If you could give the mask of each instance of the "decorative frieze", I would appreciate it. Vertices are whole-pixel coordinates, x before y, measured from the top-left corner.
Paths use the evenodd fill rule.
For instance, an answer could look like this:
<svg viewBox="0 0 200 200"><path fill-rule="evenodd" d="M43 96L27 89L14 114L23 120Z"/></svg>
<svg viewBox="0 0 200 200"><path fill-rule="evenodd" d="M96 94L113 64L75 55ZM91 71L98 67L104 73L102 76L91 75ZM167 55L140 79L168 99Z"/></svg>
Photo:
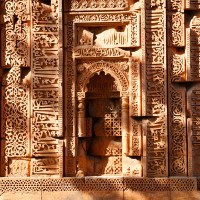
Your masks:
<svg viewBox="0 0 200 200"><path fill-rule="evenodd" d="M70 1L65 3L65 7L67 10L74 11L81 11L100 10L104 11L107 10L122 10L127 9L129 5L129 1L127 0L120 0L116 2L117 1L111 0L112 1L107 0L103 0L97 1L93 0L89 1L85 0L70 0Z"/></svg>
<svg viewBox="0 0 200 200"><path fill-rule="evenodd" d="M125 51L119 48L92 48L84 47L75 47L74 50L73 54L77 59L80 58L100 58L113 57L115 58L128 57L130 56L130 52L129 51Z"/></svg>
<svg viewBox="0 0 200 200"><path fill-rule="evenodd" d="M101 34L97 34L96 37L96 42L94 41L96 45L99 45L98 42L102 43L102 39L101 37L103 34L103 41L105 44L105 46L119 47L122 46L126 47L127 46L134 46L136 47L140 45L140 27L139 29L140 16L139 14L135 12L129 13L124 13L122 12L121 14L113 13L98 13L76 14L75 16L72 14L69 16L71 20L72 21L79 26L79 24L84 23L91 23L89 22L97 23L104 22L105 24L104 29L102 26L102 31L99 27L98 32L99 30ZM94 31L90 31L81 27L81 29L79 33L81 37L78 43L80 45L92 45L93 43ZM123 25L120 27L125 27L123 32L114 27L112 28L110 27L112 22L117 23L117 22L122 23L123 21ZM65 21L71 21L65 17Z"/></svg>
<svg viewBox="0 0 200 200"><path fill-rule="evenodd" d="M197 191L197 180L199 184L199 179L193 178L155 178L147 179L126 177L122 178L104 177L86 177L84 178L61 178L63 179L54 178L48 179L50 178L30 179L25 178L21 179L17 178L13 179L9 178L10 179L1 179L0 182L1 187L0 190L2 192L30 192L30 191L34 192L38 191L39 192L43 191L47 192L64 191L80 191L78 192L87 191L135 191L148 192L155 191L159 192L174 191Z"/></svg>

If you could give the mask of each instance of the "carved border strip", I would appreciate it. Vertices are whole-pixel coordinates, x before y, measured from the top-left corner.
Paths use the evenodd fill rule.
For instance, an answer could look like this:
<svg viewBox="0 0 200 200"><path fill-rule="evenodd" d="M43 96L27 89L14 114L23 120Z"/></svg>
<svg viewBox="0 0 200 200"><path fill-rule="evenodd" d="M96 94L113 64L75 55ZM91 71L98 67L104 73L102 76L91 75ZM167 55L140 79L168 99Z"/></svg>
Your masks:
<svg viewBox="0 0 200 200"><path fill-rule="evenodd" d="M99 59L99 57L103 58L110 57L122 58L123 57L129 57L131 52L123 50L119 48L83 48L75 47L73 53L73 55L77 58L75 59L84 58L95 58Z"/></svg>
<svg viewBox="0 0 200 200"><path fill-rule="evenodd" d="M167 20L168 26L168 46L172 46L181 47L185 46L185 32L184 13L180 12L168 12Z"/></svg>
<svg viewBox="0 0 200 200"><path fill-rule="evenodd" d="M98 10L96 11L103 10L101 11L110 10L123 10L127 9L129 5L129 1L127 0L120 0L116 2L117 1L111 0L101 0L97 1L93 0L89 1L85 0L70 0L65 2L65 6L66 10L75 11L85 11Z"/></svg>
<svg viewBox="0 0 200 200"><path fill-rule="evenodd" d="M166 93L167 89L166 80L167 76L166 75L166 30L165 32L166 24L166 10L165 1L155 1L147 2L143 1L143 25L145 29L145 46L143 47L144 55L145 62L143 63L144 67L142 78L144 80L143 87L143 103L142 108L144 108L142 112L143 116L148 116L147 124L143 127L145 132L144 137L146 144L146 150L144 150L145 156L144 162L145 168L144 175L150 177L161 176L167 176L168 172L168 151L167 128L167 97Z"/></svg>
<svg viewBox="0 0 200 200"><path fill-rule="evenodd" d="M198 83L200 79L199 64L200 64L199 59L198 60L200 54L199 41L200 36L199 29L200 21L200 17L196 16L194 16L191 21L190 24L190 28L186 29L187 37L187 44L186 48L187 52L187 80L196 83L192 87L188 89L188 94L187 92L188 98L188 103L187 107L189 115L188 124L188 157L189 175L196 176L200 175L199 164L199 154L200 144L199 135L200 137L199 130L200 130L199 121L200 112L199 111L199 95L200 87L199 83Z"/></svg>
<svg viewBox="0 0 200 200"><path fill-rule="evenodd" d="M60 47L60 37L61 35L59 31L60 24L60 10L58 1L52 1L50 5L42 3L37 0L32 0L32 72L33 76L32 81L32 118L31 123L32 135L31 142L32 148L31 175L45 175L62 176L60 167L61 167L62 160L59 149L63 147L57 138L62 137L62 92L61 88L62 78L62 53Z"/></svg>
<svg viewBox="0 0 200 200"><path fill-rule="evenodd" d="M46 191L50 192L59 191L125 191L169 191L197 191L197 182L199 187L199 179L193 178L154 178L150 179L136 178L121 177L117 178L106 178L86 177L84 178L77 178L47 179L41 178L43 179L9 179L3 178L5 179L0 179L0 192L27 192Z"/></svg>
<svg viewBox="0 0 200 200"><path fill-rule="evenodd" d="M185 96L186 98L186 89L182 87L177 87L172 83L186 80L185 73L185 67L184 56L176 54L172 49L169 49L168 58L168 86L169 94L168 98L169 108L168 107L169 113L169 164L169 171L170 175L175 176L186 176L188 171L187 166L187 148L186 127L186 101Z"/></svg>
<svg viewBox="0 0 200 200"><path fill-rule="evenodd" d="M30 150L29 145L29 128L28 124L29 112L29 89L25 83L22 83L22 67L30 66L29 59L30 55L29 48L30 40L28 25L28 19L29 5L27 0L20 1L12 0L5 0L5 13L4 17L5 27L5 50L5 63L2 63L3 67L6 67L4 75L3 88L2 97L3 95L2 124L2 132L1 137L5 137L5 140L1 142L2 149L1 154L2 158L1 165L1 174L4 176L24 176L28 176L29 174L28 170L29 160L23 159L28 156ZM14 169L18 168L18 170Z"/></svg>

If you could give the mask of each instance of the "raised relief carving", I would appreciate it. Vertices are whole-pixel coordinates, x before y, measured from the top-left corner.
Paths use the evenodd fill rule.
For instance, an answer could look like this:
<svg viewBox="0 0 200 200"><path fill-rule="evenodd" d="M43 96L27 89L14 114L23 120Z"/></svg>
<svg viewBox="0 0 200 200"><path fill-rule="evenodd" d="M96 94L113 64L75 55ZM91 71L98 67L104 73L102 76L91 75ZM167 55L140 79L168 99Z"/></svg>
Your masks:
<svg viewBox="0 0 200 200"><path fill-rule="evenodd" d="M9 170L8 176L15 177L25 177L30 176L30 164L29 160L23 159L12 159L10 163L9 162L9 167L8 172Z"/></svg>
<svg viewBox="0 0 200 200"><path fill-rule="evenodd" d="M167 86L165 81L167 77L166 74L166 69L165 65L166 61L166 38L165 40L166 35L165 28L166 24L165 15L165 1L149 1L144 3L144 7L145 17L143 25L145 30L144 34L145 36L145 46L143 46L143 50L145 53L143 56L145 60L143 65L143 70L142 79L145 83L145 86L141 88L143 89L145 94L142 98L142 114L145 116L150 116L145 127L143 127L144 134L146 135L146 140L145 138L146 146L145 153L147 157L144 164L146 167L146 176L166 176L168 173L167 158L168 160L167 154L168 150L167 145L167 102ZM150 118L151 115L154 118Z"/></svg>
<svg viewBox="0 0 200 200"><path fill-rule="evenodd" d="M103 61L93 62L87 62L78 65L78 70L81 69L83 69L83 71L80 76L79 75L77 82L79 83L77 84L78 90L79 92L85 90L86 84L94 73L102 71L102 70L107 73L111 73L116 79L116 81L120 82L120 84L122 91L127 91L128 89L128 80L127 73L122 69L127 69L128 65L128 62L119 62L121 61L115 62L109 62L102 60Z"/></svg>
<svg viewBox="0 0 200 200"><path fill-rule="evenodd" d="M189 161L192 169L189 170L191 170L190 172L192 176L198 176L200 173L200 171L198 167L199 165L199 150L200 146L199 133L200 128L199 125L199 114L200 116L199 109L199 93L200 89L199 88L199 84L196 84L195 86L191 88L188 92L188 111L190 112L191 116L189 126L190 129L188 129L189 139L190 145L189 147L191 148L189 152L190 159Z"/></svg>
<svg viewBox="0 0 200 200"><path fill-rule="evenodd" d="M59 37L58 33L59 27L59 21L58 14L59 6L58 1L53 1L48 5L37 0L33 0L32 3L32 42L32 72L33 76L32 81L32 115L31 125L32 135L31 145L32 147L32 156L36 158L31 163L32 175L43 175L50 174L60 176L60 170L59 159L61 159L59 149L59 140L55 138L62 137L62 123L60 123L62 117L60 109L61 99L62 94L60 88L61 81L59 73L61 69L59 65Z"/></svg>
<svg viewBox="0 0 200 200"><path fill-rule="evenodd" d="M95 58L103 57L101 58L108 57L114 57L118 58L123 57L129 57L131 52L123 50L119 48L111 48L91 47L75 47L74 50L73 55L77 58L88 58L86 57L92 58L97 57Z"/></svg>
<svg viewBox="0 0 200 200"><path fill-rule="evenodd" d="M49 179L43 178L39 181L26 179L16 179L3 180L1 191L28 190L22 183L31 184L31 188L48 191L55 190L84 190L91 191L91 188L97 191L113 189L127 191L131 189L145 191L156 180L138 179L132 179L128 176L139 177L152 177L183 176L199 176L200 145L199 136L199 69L200 19L198 15L199 2L192 0L147 1L109 0L91 1L79 0L62 1L54 0L5 0L5 7L4 26L0 18L0 28L2 32L1 51L2 76L1 147L1 175L11 177L52 177ZM168 179L162 178L155 183L165 184L169 191L181 189L192 190L195 185L194 180L187 179L188 188L182 179ZM118 179L102 178L79 178L86 176L101 176L103 175L119 175L125 177ZM80 177L68 179L51 179L61 177L63 173L67 176ZM157 185L155 191L165 190ZM65 50L64 59L62 55L62 46ZM13 189L11 184L18 184ZM62 84L62 75L65 82ZM62 90L65 95L62 99ZM62 32L64 37L62 41Z"/></svg>
<svg viewBox="0 0 200 200"><path fill-rule="evenodd" d="M107 13L101 14L97 13L94 15L92 14L88 14L82 15L81 14L73 16L74 15L70 15L74 23L93 22L103 22L107 23L106 26L100 26L84 27L78 26L76 30L78 31L78 37L76 44L79 45L96 45L99 47L103 46L106 47L110 46L114 47L121 46L136 46L134 47L140 46L140 38L139 40L140 35L139 22L140 16L137 12L133 12L131 13L117 14L112 13ZM123 25L117 25L113 26L112 22L116 23L119 22L119 23L123 22Z"/></svg>
<svg viewBox="0 0 200 200"><path fill-rule="evenodd" d="M171 96L170 94L169 102L171 106L170 111L170 116L169 123L172 125L169 127L170 133L169 140L170 152L169 150L170 158L170 174L173 175L184 175L184 177L187 173L187 159L185 155L186 153L186 115L184 107L186 105L185 100L185 95L186 91L182 88L177 88L172 86L171 85L170 90Z"/></svg>
<svg viewBox="0 0 200 200"><path fill-rule="evenodd" d="M107 0L102 0L98 1L92 0L93 1L81 0L71 0L65 5L69 10L73 11L77 11L82 10L80 11L93 10L122 10L128 8L129 4L129 1L127 0L120 0L116 1L112 0L111 1Z"/></svg>
<svg viewBox="0 0 200 200"><path fill-rule="evenodd" d="M89 27L87 31L86 27L77 27L77 37L78 35L77 41L77 45L79 46L83 46L87 45L89 46L108 47L125 47L133 45L131 43L131 42L133 39L134 35L132 35L131 29L133 28L130 23L126 25L113 27L100 26L96 27Z"/></svg>
<svg viewBox="0 0 200 200"><path fill-rule="evenodd" d="M184 1L182 0L169 0L168 3L168 9L175 11L182 11L184 8Z"/></svg>
<svg viewBox="0 0 200 200"><path fill-rule="evenodd" d="M171 46L176 46L178 47L185 46L185 35L184 18L184 14L181 12L176 12L168 15L168 24L170 36L169 35L168 45Z"/></svg>
<svg viewBox="0 0 200 200"><path fill-rule="evenodd" d="M185 60L185 56L183 55L177 54L172 51L170 51L170 53L168 55L168 61L170 66L170 70L169 72L171 80L171 82L178 82L185 81L186 79L186 71Z"/></svg>
<svg viewBox="0 0 200 200"><path fill-rule="evenodd" d="M189 66L187 70L187 80L190 81L196 81L200 80L199 63L198 56L199 58L199 50L198 50L200 42L200 34L199 29L200 19L198 16L194 16L191 21L190 24L190 28L187 29L187 47L186 45L187 51L187 58L186 63L187 61L187 66Z"/></svg>
<svg viewBox="0 0 200 200"><path fill-rule="evenodd" d="M4 21L6 24L6 40L5 45L6 43L5 56L5 64L3 65L16 66L30 66L30 62L29 45L29 27L28 22L29 24L28 14L29 10L28 5L28 1L26 0L18 1L10 0L6 0L5 3L5 7L6 13L4 16Z"/></svg>
<svg viewBox="0 0 200 200"><path fill-rule="evenodd" d="M149 9L162 9L165 4L164 5L164 0L157 0L159 1L155 0L151 0L146 3L146 8Z"/></svg>
<svg viewBox="0 0 200 200"><path fill-rule="evenodd" d="M5 51L5 63L2 64L8 68L3 70L6 71L3 83L4 84L2 94L3 99L2 104L2 136L5 140L2 141L1 144L4 148L1 152L1 157L5 160L2 161L1 174L3 176L24 176L24 173L27 175L27 171L23 173L24 163L14 159L17 158L22 157L26 158L29 154L29 129L28 125L29 111L29 89L27 85L23 85L21 80L22 76L22 67L26 67L29 66L29 51L28 47L29 43L28 18L27 19L28 5L28 1L13 1L7 0L5 3L5 11L4 20L6 23L5 32L6 30ZM13 166L13 171L10 167ZM17 167L19 169L17 172Z"/></svg>

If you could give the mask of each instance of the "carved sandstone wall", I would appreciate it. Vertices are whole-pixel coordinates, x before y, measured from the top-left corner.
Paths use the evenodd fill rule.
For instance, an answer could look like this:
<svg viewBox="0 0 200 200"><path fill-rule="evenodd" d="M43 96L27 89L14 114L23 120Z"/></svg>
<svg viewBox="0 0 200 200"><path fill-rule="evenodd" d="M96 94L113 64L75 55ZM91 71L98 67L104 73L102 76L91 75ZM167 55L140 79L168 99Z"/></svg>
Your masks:
<svg viewBox="0 0 200 200"><path fill-rule="evenodd" d="M171 199L181 198L188 199L200 199L199 188L200 164L200 144L199 139L200 131L200 69L200 2L191 0L97 0L0 0L1 58L1 96L0 175L0 190L3 199L14 199L19 197L23 199L56 199L99 199L103 198L110 199L158 199L162 198Z"/></svg>

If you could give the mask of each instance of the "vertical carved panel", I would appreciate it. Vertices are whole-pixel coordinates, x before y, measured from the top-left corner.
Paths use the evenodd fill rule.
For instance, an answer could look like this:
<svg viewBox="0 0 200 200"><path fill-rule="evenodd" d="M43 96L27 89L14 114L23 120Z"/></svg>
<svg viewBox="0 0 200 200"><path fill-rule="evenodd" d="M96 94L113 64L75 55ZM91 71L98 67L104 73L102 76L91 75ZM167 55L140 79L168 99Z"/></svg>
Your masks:
<svg viewBox="0 0 200 200"><path fill-rule="evenodd" d="M196 16L195 15L191 21L190 29L187 29L187 68L188 66L187 73L187 77L188 81L199 81L200 79L199 64L200 64L199 60L200 50L199 52L200 43L200 39L199 41L200 35L199 28L200 22L200 18Z"/></svg>
<svg viewBox="0 0 200 200"><path fill-rule="evenodd" d="M169 129L170 133L169 138L169 152L170 158L169 156L170 162L170 175L179 176L186 176L187 174L187 158L186 137L186 116L185 105L186 107L185 98L185 89L173 87L174 86L170 86L170 97L169 95L170 114L169 121L170 125Z"/></svg>
<svg viewBox="0 0 200 200"><path fill-rule="evenodd" d="M29 129L28 122L29 112L28 108L29 104L29 90L26 84L26 82L22 82L22 67L26 67L29 66L29 40L28 17L29 6L28 5L28 1L24 1L6 0L5 3L5 9L6 13L4 19L6 23L5 32L6 36L5 45L5 63L2 64L8 68L3 70L6 71L3 83L4 85L2 93L3 93L3 100L2 104L3 108L2 113L2 133L1 137L5 138L5 143L3 140L0 144L4 147L4 151L2 151L2 156L3 160L1 174L8 176L26 176L30 174L26 170L25 175L22 169L23 169L24 163L23 159L29 155ZM29 165L29 161L27 160L25 165ZM11 164L13 166L11 171L10 168ZM18 158L22 158L21 160Z"/></svg>
<svg viewBox="0 0 200 200"><path fill-rule="evenodd" d="M169 125L170 123L169 130L169 159L170 167L169 169L170 175L179 176L187 176L187 150L186 143L187 145L186 132L186 102L185 98L186 94L186 89L182 87L175 86L174 83L184 81L186 80L185 73L185 60L184 55L177 54L170 49L169 48L168 61L169 66L168 71L169 78L168 81L168 87L170 94L168 97L169 107Z"/></svg>
<svg viewBox="0 0 200 200"><path fill-rule="evenodd" d="M57 0L51 1L50 5L41 2L37 0L33 0L32 3L32 53L32 72L33 76L32 81L32 126L32 139L31 143L32 147L32 156L36 158L32 160L32 175L44 175L48 174L53 175L60 175L59 162L61 156L59 150L59 140L55 138L62 137L62 131L60 121L62 117L60 109L61 91L60 89L61 83L60 75L61 69L59 61L59 5Z"/></svg>
<svg viewBox="0 0 200 200"><path fill-rule="evenodd" d="M140 62L139 62L135 60L130 60L132 61L130 67L129 71L130 75L130 79L129 82L130 86L129 87L131 88L129 102L129 112L130 116L141 116L141 96L140 91L141 93L140 86L141 88L140 71ZM137 120L130 118L129 122L130 124L130 133L128 141L129 141L129 148L128 155L131 156L140 156L141 154L142 149L141 136L141 126Z"/></svg>
<svg viewBox="0 0 200 200"><path fill-rule="evenodd" d="M188 155L189 174L195 176L199 176L200 172L199 167L199 163L200 157L199 150L200 146L199 139L199 115L200 117L199 108L199 85L198 83L200 79L199 65L200 45L200 34L199 30L200 20L199 16L194 16L191 21L190 24L190 28L186 29L187 37L187 61L186 59L187 67L187 80L193 82L193 85L189 88L187 96L188 98L188 102L187 106L189 116L188 123Z"/></svg>
<svg viewBox="0 0 200 200"><path fill-rule="evenodd" d="M131 61L129 72L130 74L130 79L129 81L131 90L130 93L130 98L129 102L130 106L130 116L140 116L141 114L141 107L140 103L141 103L140 84L140 62L132 60Z"/></svg>
<svg viewBox="0 0 200 200"><path fill-rule="evenodd" d="M169 93L168 97L169 129L169 171L170 175L177 176L187 176L187 152L186 127L186 99L185 101L186 90L183 86L181 87L174 85L175 82L182 82L186 81L186 71L184 54L179 53L180 47L185 47L185 30L184 13L183 11L185 2L181 0L168 0L168 8L169 12L167 14L168 21L167 28L169 34L168 41L168 93ZM171 47L177 47L175 48L172 49ZM175 49L178 53L175 53Z"/></svg>
<svg viewBox="0 0 200 200"><path fill-rule="evenodd" d="M169 33L168 42L168 46L173 46L178 47L185 46L185 31L184 12L184 7L185 1L183 0L169 0L167 1L168 5L168 10L171 11L167 13L168 17L168 21L167 19L168 25L168 35Z"/></svg>
<svg viewBox="0 0 200 200"><path fill-rule="evenodd" d="M27 0L20 1L20 2L16 0L6 0L5 4L6 14L4 17L4 20L6 24L6 47L5 56L6 60L5 61L5 65L12 66L30 66L30 62L29 45L29 27L28 23L29 9L29 1Z"/></svg>
<svg viewBox="0 0 200 200"><path fill-rule="evenodd" d="M74 115L75 115L75 111L73 106L75 106L74 101L74 92L75 92L74 88L75 76L73 60L72 56L73 44L73 31L74 31L72 19L68 18L64 18L66 19L65 30L66 35L65 40L66 56L64 62L65 70L64 74L65 78L65 83L64 81L65 87L65 120L66 128L65 137L67 141L66 147L66 151L65 164L66 162L65 169L65 175L68 176L75 176L76 172L76 156L77 156L74 152L77 147L77 142L73 142L73 141L77 141L77 138L74 131L75 120Z"/></svg>
<svg viewBox="0 0 200 200"><path fill-rule="evenodd" d="M89 1L83 0L78 1L76 0L70 0L65 2L65 8L66 6L67 10L76 11L99 10L104 10L102 11L109 10L122 10L127 9L129 5L129 1L127 0L121 0L115 1L103 0L97 1L93 0Z"/></svg>
<svg viewBox="0 0 200 200"><path fill-rule="evenodd" d="M152 117L147 124L146 133L146 148L147 158L146 162L147 176L167 176L168 172L168 164L167 151L168 147L167 140L167 107L166 88L167 90L165 79L166 81L166 59L165 61L166 53L165 47L166 45L166 31L165 33L166 24L165 1L150 1L148 2L144 2L145 22L145 43L146 47L142 50L145 51L145 70L142 77L144 80L143 89L145 92L146 100L144 101L145 105L141 107L144 107L143 114L147 116L152 116Z"/></svg>
<svg viewBox="0 0 200 200"><path fill-rule="evenodd" d="M190 149L190 153L192 150L192 156L191 154L188 156L191 156L192 170L192 175L195 176L199 176L200 172L199 167L200 153L200 125L199 127L200 120L199 115L200 117L199 107L200 101L199 103L200 93L200 88L199 83L198 85L192 88L189 94L190 108L192 121L191 122L191 132L189 133L191 138L190 142L192 143L192 146L189 146L193 149Z"/></svg>
<svg viewBox="0 0 200 200"><path fill-rule="evenodd" d="M185 46L185 35L184 18L184 13L180 12L170 12L172 13L168 13L168 21L167 19L168 25L168 29L169 33L168 38L168 45L170 46L174 46L178 47Z"/></svg>

